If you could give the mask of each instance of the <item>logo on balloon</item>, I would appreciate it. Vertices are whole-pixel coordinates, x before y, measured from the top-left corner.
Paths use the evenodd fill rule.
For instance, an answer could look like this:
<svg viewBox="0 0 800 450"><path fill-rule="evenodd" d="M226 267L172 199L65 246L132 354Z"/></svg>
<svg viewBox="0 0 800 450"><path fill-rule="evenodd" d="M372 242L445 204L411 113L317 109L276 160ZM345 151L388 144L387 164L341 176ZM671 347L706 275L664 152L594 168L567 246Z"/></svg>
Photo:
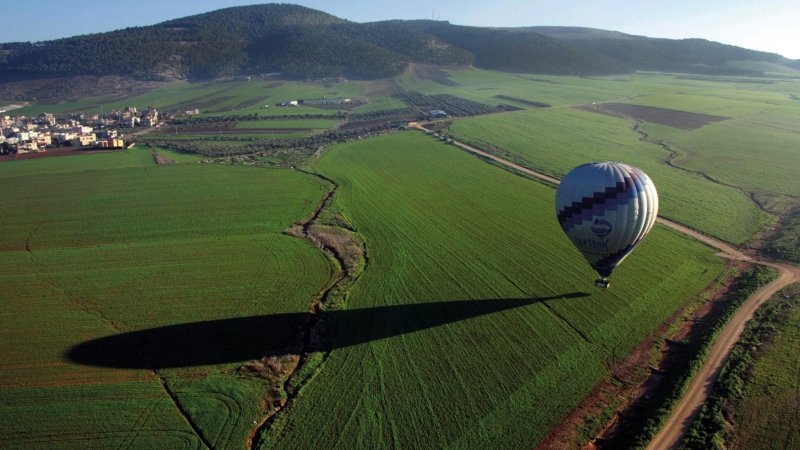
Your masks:
<svg viewBox="0 0 800 450"><path fill-rule="evenodd" d="M592 232L599 237L605 237L611 233L613 226L609 222L604 219L600 218L596 218L591 228Z"/></svg>

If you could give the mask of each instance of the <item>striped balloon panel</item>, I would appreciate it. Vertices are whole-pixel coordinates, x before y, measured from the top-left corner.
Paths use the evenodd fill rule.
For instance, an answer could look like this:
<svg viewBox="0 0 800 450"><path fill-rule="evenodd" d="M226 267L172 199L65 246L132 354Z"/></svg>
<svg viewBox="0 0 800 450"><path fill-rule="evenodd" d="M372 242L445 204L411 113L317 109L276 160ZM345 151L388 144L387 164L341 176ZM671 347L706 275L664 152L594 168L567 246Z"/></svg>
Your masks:
<svg viewBox="0 0 800 450"><path fill-rule="evenodd" d="M641 241L656 222L658 207L658 197L654 184L644 172L632 166L611 162L595 162L576 167L565 176L558 188L556 195L556 211L558 220L563 230L593 268L602 276L609 276L614 269Z"/></svg>

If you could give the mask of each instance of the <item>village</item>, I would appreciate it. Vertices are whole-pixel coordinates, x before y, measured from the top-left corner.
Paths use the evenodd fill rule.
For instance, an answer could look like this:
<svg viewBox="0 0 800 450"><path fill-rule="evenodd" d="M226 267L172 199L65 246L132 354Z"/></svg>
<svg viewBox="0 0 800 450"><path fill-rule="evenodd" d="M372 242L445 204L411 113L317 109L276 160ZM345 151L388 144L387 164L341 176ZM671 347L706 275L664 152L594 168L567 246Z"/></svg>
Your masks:
<svg viewBox="0 0 800 450"><path fill-rule="evenodd" d="M79 149L114 149L125 148L125 143L123 130L132 130L137 127L150 128L160 126L165 117L152 107L148 107L140 111L135 107L130 106L118 111L114 110L107 113L91 115L77 114L69 114L61 118L49 113L41 113L35 116L0 116L0 154L19 154L45 152L49 149L68 147Z"/></svg>
<svg viewBox="0 0 800 450"><path fill-rule="evenodd" d="M128 106L119 111L113 110L109 112L90 115L78 113L67 114L63 117L57 117L53 114L43 112L34 116L20 116L0 115L0 155L35 153L45 152L51 149L118 149L126 147L124 131L145 130L159 127L175 117L182 116L195 116L201 114L199 109L190 109L172 114L159 112L156 108L149 106L140 111L136 107ZM314 106L319 108L347 106L357 106L363 102L346 98L330 98L324 97L320 99L301 99L275 103L276 107ZM0 114L5 113L7 109L0 109ZM269 103L262 108L270 108ZM19 105L8 105L19 108Z"/></svg>

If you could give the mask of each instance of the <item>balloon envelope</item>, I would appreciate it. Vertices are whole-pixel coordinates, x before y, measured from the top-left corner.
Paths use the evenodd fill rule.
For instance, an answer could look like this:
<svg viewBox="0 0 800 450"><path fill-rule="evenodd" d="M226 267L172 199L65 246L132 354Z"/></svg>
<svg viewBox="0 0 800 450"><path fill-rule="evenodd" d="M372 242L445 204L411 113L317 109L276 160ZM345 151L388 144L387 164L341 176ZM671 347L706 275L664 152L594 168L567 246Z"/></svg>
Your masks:
<svg viewBox="0 0 800 450"><path fill-rule="evenodd" d="M654 225L657 217L658 198L655 186L649 177L639 169L625 164L610 162L595 162L576 167L565 176L557 189L556 198L557 218L563 230L593 268L603 277L608 277L612 272L641 241Z"/></svg>

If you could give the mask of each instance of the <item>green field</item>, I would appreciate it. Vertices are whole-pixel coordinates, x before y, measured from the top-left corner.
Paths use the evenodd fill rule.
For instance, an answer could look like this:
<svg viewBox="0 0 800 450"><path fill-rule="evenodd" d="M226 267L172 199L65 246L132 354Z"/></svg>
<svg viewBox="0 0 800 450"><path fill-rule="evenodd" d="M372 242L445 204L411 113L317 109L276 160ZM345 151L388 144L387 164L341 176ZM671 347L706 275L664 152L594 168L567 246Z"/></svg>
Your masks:
<svg viewBox="0 0 800 450"><path fill-rule="evenodd" d="M800 103L791 97L800 91L798 79L760 80L756 83L734 78L721 82L701 77L646 73L617 77L582 78L500 73L478 70L450 70L451 86L412 75L400 78L400 83L404 88L425 93L447 93L492 105L505 102L524 109L532 109L529 105L495 97L499 95L558 106L566 106L612 101L723 116L728 120L689 131L646 122L642 128L649 133L651 141L665 141L677 152L676 165L704 173L720 181L748 191L764 191L797 197L800 193L796 169L800 164L800 153L794 151L800 144ZM457 121L453 129L464 137L498 146L512 153L525 165L558 175L588 158L626 158L660 179L659 186L672 182L679 191L667 185L661 190L672 197L664 204L665 212L677 220L735 243L743 242L758 229L763 220L752 206L745 206L741 195L708 186L705 180L680 177L655 163L666 157L667 153L632 141L639 136L631 131L622 134L621 129L632 126L630 122L588 117L582 112L534 111ZM675 200L681 189L704 192L703 204L694 206L680 205L681 216L676 215ZM737 225L724 225L719 209L731 207Z"/></svg>
<svg viewBox="0 0 800 450"><path fill-rule="evenodd" d="M552 214L554 190L489 165L461 151L416 132L407 132L329 148L315 168L339 184L336 201L366 241L370 264L353 289L347 312L365 316L364 321L340 329L338 343L321 373L305 389L276 441L279 448L489 447L504 448L532 447L653 329L721 272L722 265L710 249L659 226L614 277L614 289L599 292L592 285L594 275L563 234ZM398 309L397 315L380 314L381 308Z"/></svg>
<svg viewBox="0 0 800 450"><path fill-rule="evenodd" d="M782 108L768 112L763 110L687 132L683 132L663 126L648 124L645 128L654 139L661 139L681 153L673 162L681 166L701 171L720 181L750 190L763 191L800 197L800 179L797 175L797 169L800 165L800 116L800 108Z"/></svg>
<svg viewBox="0 0 800 450"><path fill-rule="evenodd" d="M360 113L366 113L370 112L391 110L405 108L407 107L406 103L397 97L385 96L376 96L371 98L370 103L358 107L353 110L353 112Z"/></svg>
<svg viewBox="0 0 800 450"><path fill-rule="evenodd" d="M681 166L702 171L720 181L742 187L749 190L760 190L787 195L800 196L800 179L797 175L797 169L800 165L800 132L776 129L739 120L733 120L726 122L707 126L702 129L671 138L666 139L668 143L686 155L675 159L675 163ZM652 134L658 137L660 133L656 131Z"/></svg>
<svg viewBox="0 0 800 450"><path fill-rule="evenodd" d="M227 165L262 163L311 168L338 185L329 215L341 214L366 243L367 267L353 287L345 309L327 312L336 339L322 366L262 437L262 444L285 448L532 448L653 330L723 275L723 263L709 248L659 225L613 276L610 291L594 288L595 274L563 234L553 214L554 188L513 174L418 131L406 131L330 146L316 159L316 146L274 149L256 140L306 137L337 125L339 119L299 118L225 122L226 134L189 134L216 131L214 123L186 125L186 134L170 134L170 126L146 135L130 150L0 162L0 333L0 448L101 447L164 448L241 447L265 413L268 382L241 366L262 356L286 356L288 343L308 318L309 301L332 281L334 263L310 243L282 232L294 222L309 217L330 186L316 177L292 170ZM128 106L202 110L200 117L227 115L334 115L336 109L273 107L280 101L327 97L370 98L355 114L409 107L394 92L449 94L493 106L504 102L522 110L453 120L450 133L519 164L559 177L587 160L615 160L639 166L653 178L661 199L660 214L735 244L746 243L771 220L750 198L751 191L774 211L791 211L799 196L800 101L800 80L726 80L651 73L589 78L503 73L469 68L430 73L413 68L398 79L328 83L262 80L197 83L177 82L137 96L109 96L53 105L33 105L13 114L96 112ZM633 128L635 121L573 108L605 100L725 116L729 119L690 130L644 122L648 142ZM257 157L221 158L214 164L193 164L211 158L155 146L160 139L214 156L261 151ZM757 389L772 393L771 361ZM792 247L797 237L786 227L781 245ZM308 129L292 133L266 133L265 128ZM179 164L155 165L154 152ZM676 152L670 168L661 140ZM553 108L537 108L529 102L547 103Z"/></svg>
<svg viewBox="0 0 800 450"><path fill-rule="evenodd" d="M759 228L764 216L746 195L738 190L713 183L700 176L671 168L661 162L669 154L658 146L640 141L639 136L632 128L632 121L571 108L555 108L546 110L516 112L458 120L451 127L455 134L467 142L500 147L507 155L501 155L512 159L522 165L560 177L576 166L585 162L612 160L632 164L647 172L657 186L660 199L660 214L684 224L731 242L738 243L745 241Z"/></svg>
<svg viewBox="0 0 800 450"><path fill-rule="evenodd" d="M412 74L398 78L400 85L406 90L422 92L426 94L446 93L491 105L502 103L511 103L515 106L530 110L530 106L511 102L494 97L501 95L558 106L585 104L596 102L627 99L673 92L677 89L685 89L697 83L696 81L680 80L671 75L651 74L641 74L586 78L532 74L516 74L477 69L448 70L453 85L446 85L431 79L420 78Z"/></svg>
<svg viewBox="0 0 800 450"><path fill-rule="evenodd" d="M177 163L190 163L200 161L206 159L204 156L194 153L188 153L176 151L168 148L156 146L148 147L145 148L153 153L157 153L164 157L176 162Z"/></svg>
<svg viewBox="0 0 800 450"><path fill-rule="evenodd" d="M771 342L757 354L746 379L736 409L734 421L735 431L735 440L738 447L756 450L777 448L784 449L800 449L800 429L797 425L797 418L800 413L800 378L797 371L800 366L800 355L796 352L800 345L800 308L796 305L800 296L800 287L795 285L792 294L784 292L787 296L792 295L794 299L794 305L787 316L781 321L775 324Z"/></svg>
<svg viewBox="0 0 800 450"><path fill-rule="evenodd" d="M84 448L89 447L200 448L203 444L168 394L165 385L206 441L217 447L240 447L253 427L253 421L263 419L265 383L256 377L236 372L237 367L289 337L276 330L240 326L242 319L268 317L277 313L306 313L310 299L327 281L331 268L323 254L305 241L282 234L287 225L310 214L326 189L316 178L288 170L178 164L155 167L149 152L141 151L0 163L0 189L4 192L0 218L0 265L7 269L0 276L0 400L0 448ZM80 364L68 356L72 347L98 338L138 331L157 336L163 326L174 326L176 340L152 338L151 347L113 348ZM193 333L191 324L211 320L217 332ZM168 349L183 342L182 352Z"/></svg>
<svg viewBox="0 0 800 450"><path fill-rule="evenodd" d="M0 162L0 179L7 178L22 177L40 174L51 174L114 169L151 166L155 164L152 156L152 152L144 147L139 146L128 150L120 150L108 152L80 152L74 156L8 161Z"/></svg>
<svg viewBox="0 0 800 450"><path fill-rule="evenodd" d="M796 174L796 167L800 166L800 154L795 150L800 144L800 104L786 93L800 90L800 83L792 81L770 84L732 84L727 88L721 87L722 83L694 82L699 84L696 89L671 93L645 96L625 101L634 104L716 115L729 119L689 131L656 124L645 124L644 128L653 140L663 140L680 153L674 162L683 167L701 171L723 182L741 187L747 190L764 191L800 197L800 183Z"/></svg>
<svg viewBox="0 0 800 450"><path fill-rule="evenodd" d="M361 83L347 82L328 85L293 81L281 82L254 79L250 81L210 82L195 83L177 82L142 94L131 96L108 96L55 104L36 104L13 111L19 115L33 115L42 112L61 114L72 112L96 113L132 106L142 109L148 105L159 109L181 111L199 108L202 116L256 113L270 115L335 114L335 110L308 107L284 108L273 107L275 104L303 98L342 97L357 97L363 94ZM263 107L270 104L270 108Z"/></svg>
<svg viewBox="0 0 800 450"><path fill-rule="evenodd" d="M39 175L78 172L153 166L155 163L152 152L157 152L170 159L180 162L193 162L205 159L202 155L178 152L167 148L155 146L151 148L140 145L127 150L118 150L107 152L77 152L74 156L8 161L0 162L0 179Z"/></svg>

